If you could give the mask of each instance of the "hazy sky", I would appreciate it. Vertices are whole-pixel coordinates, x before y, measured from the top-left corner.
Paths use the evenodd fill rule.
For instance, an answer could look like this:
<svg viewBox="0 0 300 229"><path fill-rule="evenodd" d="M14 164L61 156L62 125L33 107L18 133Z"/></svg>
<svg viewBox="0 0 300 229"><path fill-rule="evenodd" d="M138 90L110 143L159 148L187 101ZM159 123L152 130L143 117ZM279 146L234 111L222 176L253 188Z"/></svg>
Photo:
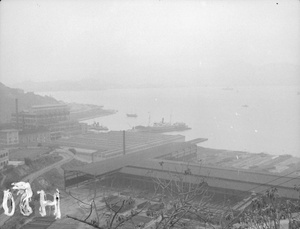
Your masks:
<svg viewBox="0 0 300 229"><path fill-rule="evenodd" d="M9 84L26 80L39 81L49 81L63 79L102 78L108 76L117 79L124 79L140 81L176 77L176 72L180 72L177 77L204 69L222 65L243 63L259 66L271 63L284 63L300 65L300 0L269 0L218 1L184 0L135 0L131 1L91 0L80 1L72 0L38 0L34 1L26 0L1 0L0 8L0 81Z"/></svg>

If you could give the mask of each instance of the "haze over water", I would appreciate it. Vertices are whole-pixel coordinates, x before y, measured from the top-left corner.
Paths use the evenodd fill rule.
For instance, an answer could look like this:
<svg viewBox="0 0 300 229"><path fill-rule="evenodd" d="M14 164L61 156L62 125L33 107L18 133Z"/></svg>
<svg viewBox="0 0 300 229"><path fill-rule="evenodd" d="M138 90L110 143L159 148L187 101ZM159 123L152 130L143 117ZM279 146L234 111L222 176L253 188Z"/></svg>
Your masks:
<svg viewBox="0 0 300 229"><path fill-rule="evenodd" d="M150 117L150 124L161 121L163 117L166 122L184 122L193 129L187 131L167 134L180 134L186 136L186 140L198 138L208 138L208 141L200 144L201 146L221 149L247 151L252 153L287 154L300 157L300 102L299 87L281 87L265 86L263 87L240 87L227 90L220 87L193 87L171 88L115 89L95 91L43 92L39 94L52 96L57 99L67 102L73 102L103 105L105 109L112 109L119 110L116 114L84 121L88 123L98 122L112 130L126 130L138 125L148 125ZM136 113L138 118L127 118L125 113Z"/></svg>
<svg viewBox="0 0 300 229"><path fill-rule="evenodd" d="M149 89L120 89L97 91L57 92L46 93L64 101L102 105L106 108L118 109L118 113L111 116L92 119L87 122L98 121L112 130L129 129L136 125L148 125L148 119L151 115L151 124L162 119L187 123L193 129L179 133L185 135L187 140L195 138L206 138L210 139L200 145L217 148L243 150L256 153L265 152L275 154L291 154L300 156L299 111L299 88L287 87L255 87L250 85L299 85L300 59L300 2L296 0L232 1L208 1L204 0L180 1L69 1L29 0L27 1L2 1L0 8L1 17L0 50L0 80L6 85L30 91L99 89L104 88L140 88L145 87ZM138 113L138 119L127 119L126 113ZM224 87L231 86L235 90L224 90L215 87L202 87L203 85ZM29 89L24 86L42 82ZM201 86L192 88L180 86ZM250 86L243 88L238 85ZM150 89L158 86L163 88Z"/></svg>

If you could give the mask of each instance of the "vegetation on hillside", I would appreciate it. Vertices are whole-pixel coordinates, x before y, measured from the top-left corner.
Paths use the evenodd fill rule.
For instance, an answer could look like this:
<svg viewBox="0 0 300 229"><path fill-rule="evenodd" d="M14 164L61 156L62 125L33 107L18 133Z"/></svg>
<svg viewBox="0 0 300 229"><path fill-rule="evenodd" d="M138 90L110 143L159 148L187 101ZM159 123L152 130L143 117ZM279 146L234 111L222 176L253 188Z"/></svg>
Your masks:
<svg viewBox="0 0 300 229"><path fill-rule="evenodd" d="M24 110L22 109L27 109L34 105L52 104L56 104L59 103L57 100L51 97L47 96L43 96L37 95L32 92L24 92L23 90L10 88L6 86L0 82L0 111L1 109L0 116L0 124L10 122L12 113L15 113L16 108L15 103L15 99L18 99L19 111Z"/></svg>

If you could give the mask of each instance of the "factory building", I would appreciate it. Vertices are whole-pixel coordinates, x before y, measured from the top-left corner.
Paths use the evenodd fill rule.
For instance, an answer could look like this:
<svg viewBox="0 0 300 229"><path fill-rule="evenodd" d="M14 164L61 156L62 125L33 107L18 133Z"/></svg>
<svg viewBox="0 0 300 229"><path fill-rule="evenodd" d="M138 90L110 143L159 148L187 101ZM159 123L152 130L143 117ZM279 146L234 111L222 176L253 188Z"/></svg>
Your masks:
<svg viewBox="0 0 300 229"><path fill-rule="evenodd" d="M50 132L48 128L44 127L39 127L35 129L33 129L23 130L19 132L19 143L22 144L27 144L25 145L32 143L44 143L49 142L51 141Z"/></svg>
<svg viewBox="0 0 300 229"><path fill-rule="evenodd" d="M197 161L197 149L196 142L191 141L189 142L173 142L131 152L126 154L96 162L80 168L69 168L64 170L65 178L65 187L67 188L81 183L95 180L95 178L102 179L108 177L114 177L113 180L117 183L124 182L128 184L138 181L135 183L149 188L154 178L165 180L176 177L181 174L192 183L197 184L199 181L204 179L211 188L225 194L240 193L256 193L258 194L263 193L272 187L276 187L281 197L296 199L300 196L294 188L300 182L300 178L298 173L292 170L288 173L259 172L249 169L226 168L215 165L205 165ZM191 161L194 156L195 160ZM281 161L276 163L282 163Z"/></svg>
<svg viewBox="0 0 300 229"><path fill-rule="evenodd" d="M12 114L12 122L18 127L24 131L23 133L22 141L30 141L36 138L43 139L47 139L46 133L41 134L38 130L42 127L47 128L50 132L50 140L56 140L64 136L70 136L76 134L80 134L84 129L82 125L76 121L70 119L70 109L67 104L50 104L48 105L44 105L32 106L29 110L25 110L20 112L19 113L17 108L16 109L16 113ZM30 132L34 132L35 136L25 133L29 131ZM16 102L16 107L17 107L17 100Z"/></svg>
<svg viewBox="0 0 300 229"><path fill-rule="evenodd" d="M19 144L19 137L18 130L16 129L1 129L0 132L0 145L8 146L15 145Z"/></svg>
<svg viewBox="0 0 300 229"><path fill-rule="evenodd" d="M6 149L0 149L0 171L2 171L8 163L9 159L9 151Z"/></svg>
<svg viewBox="0 0 300 229"><path fill-rule="evenodd" d="M65 104L52 104L48 105L45 105L33 106L28 110L20 111L22 112L12 114L12 122L14 123L23 129L31 129L36 128L40 126L47 126L52 124L55 123L66 121L70 120L69 119L70 112L68 106Z"/></svg>

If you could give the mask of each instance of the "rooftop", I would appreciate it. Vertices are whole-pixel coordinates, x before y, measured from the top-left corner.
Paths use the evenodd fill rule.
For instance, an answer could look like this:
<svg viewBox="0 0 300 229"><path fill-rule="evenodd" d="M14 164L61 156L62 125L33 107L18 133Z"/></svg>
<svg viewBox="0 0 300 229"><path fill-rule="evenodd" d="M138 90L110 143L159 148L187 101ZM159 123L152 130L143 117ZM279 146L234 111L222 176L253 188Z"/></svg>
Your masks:
<svg viewBox="0 0 300 229"><path fill-rule="evenodd" d="M66 107L69 105L65 104L47 104L45 105L35 105L30 108L35 109L48 108L59 107Z"/></svg>
<svg viewBox="0 0 300 229"><path fill-rule="evenodd" d="M1 130L0 131L0 132L4 133L11 132L18 132L18 129L3 129Z"/></svg>
<svg viewBox="0 0 300 229"><path fill-rule="evenodd" d="M69 168L65 170L70 171L77 171L92 175L100 175L108 173L114 171L116 171L126 166L130 165L134 165L140 162L150 158L155 158L163 155L168 154L177 150L180 148L186 148L192 144L185 142L174 142L167 144L163 145L154 147L149 149L142 150L132 153L113 158L111 158L101 161L89 164L85 166L78 168L79 167L73 168Z"/></svg>
<svg viewBox="0 0 300 229"><path fill-rule="evenodd" d="M28 129L20 131L19 134L22 135L30 134L41 133L49 132L49 129L45 127L41 126L33 129Z"/></svg>
<svg viewBox="0 0 300 229"><path fill-rule="evenodd" d="M96 150L87 149L79 148L72 148L76 150L76 152L83 153L91 154L97 152Z"/></svg>
<svg viewBox="0 0 300 229"><path fill-rule="evenodd" d="M300 157L294 157L291 155L286 154L284 155L275 155L264 153L252 153L240 151L221 150L204 148L205 147L198 147L198 157L201 161L202 165L219 167L220 168L228 168L236 170L245 171L251 171L259 173L264 173L279 174L283 175L291 172L294 170L300 170Z"/></svg>

